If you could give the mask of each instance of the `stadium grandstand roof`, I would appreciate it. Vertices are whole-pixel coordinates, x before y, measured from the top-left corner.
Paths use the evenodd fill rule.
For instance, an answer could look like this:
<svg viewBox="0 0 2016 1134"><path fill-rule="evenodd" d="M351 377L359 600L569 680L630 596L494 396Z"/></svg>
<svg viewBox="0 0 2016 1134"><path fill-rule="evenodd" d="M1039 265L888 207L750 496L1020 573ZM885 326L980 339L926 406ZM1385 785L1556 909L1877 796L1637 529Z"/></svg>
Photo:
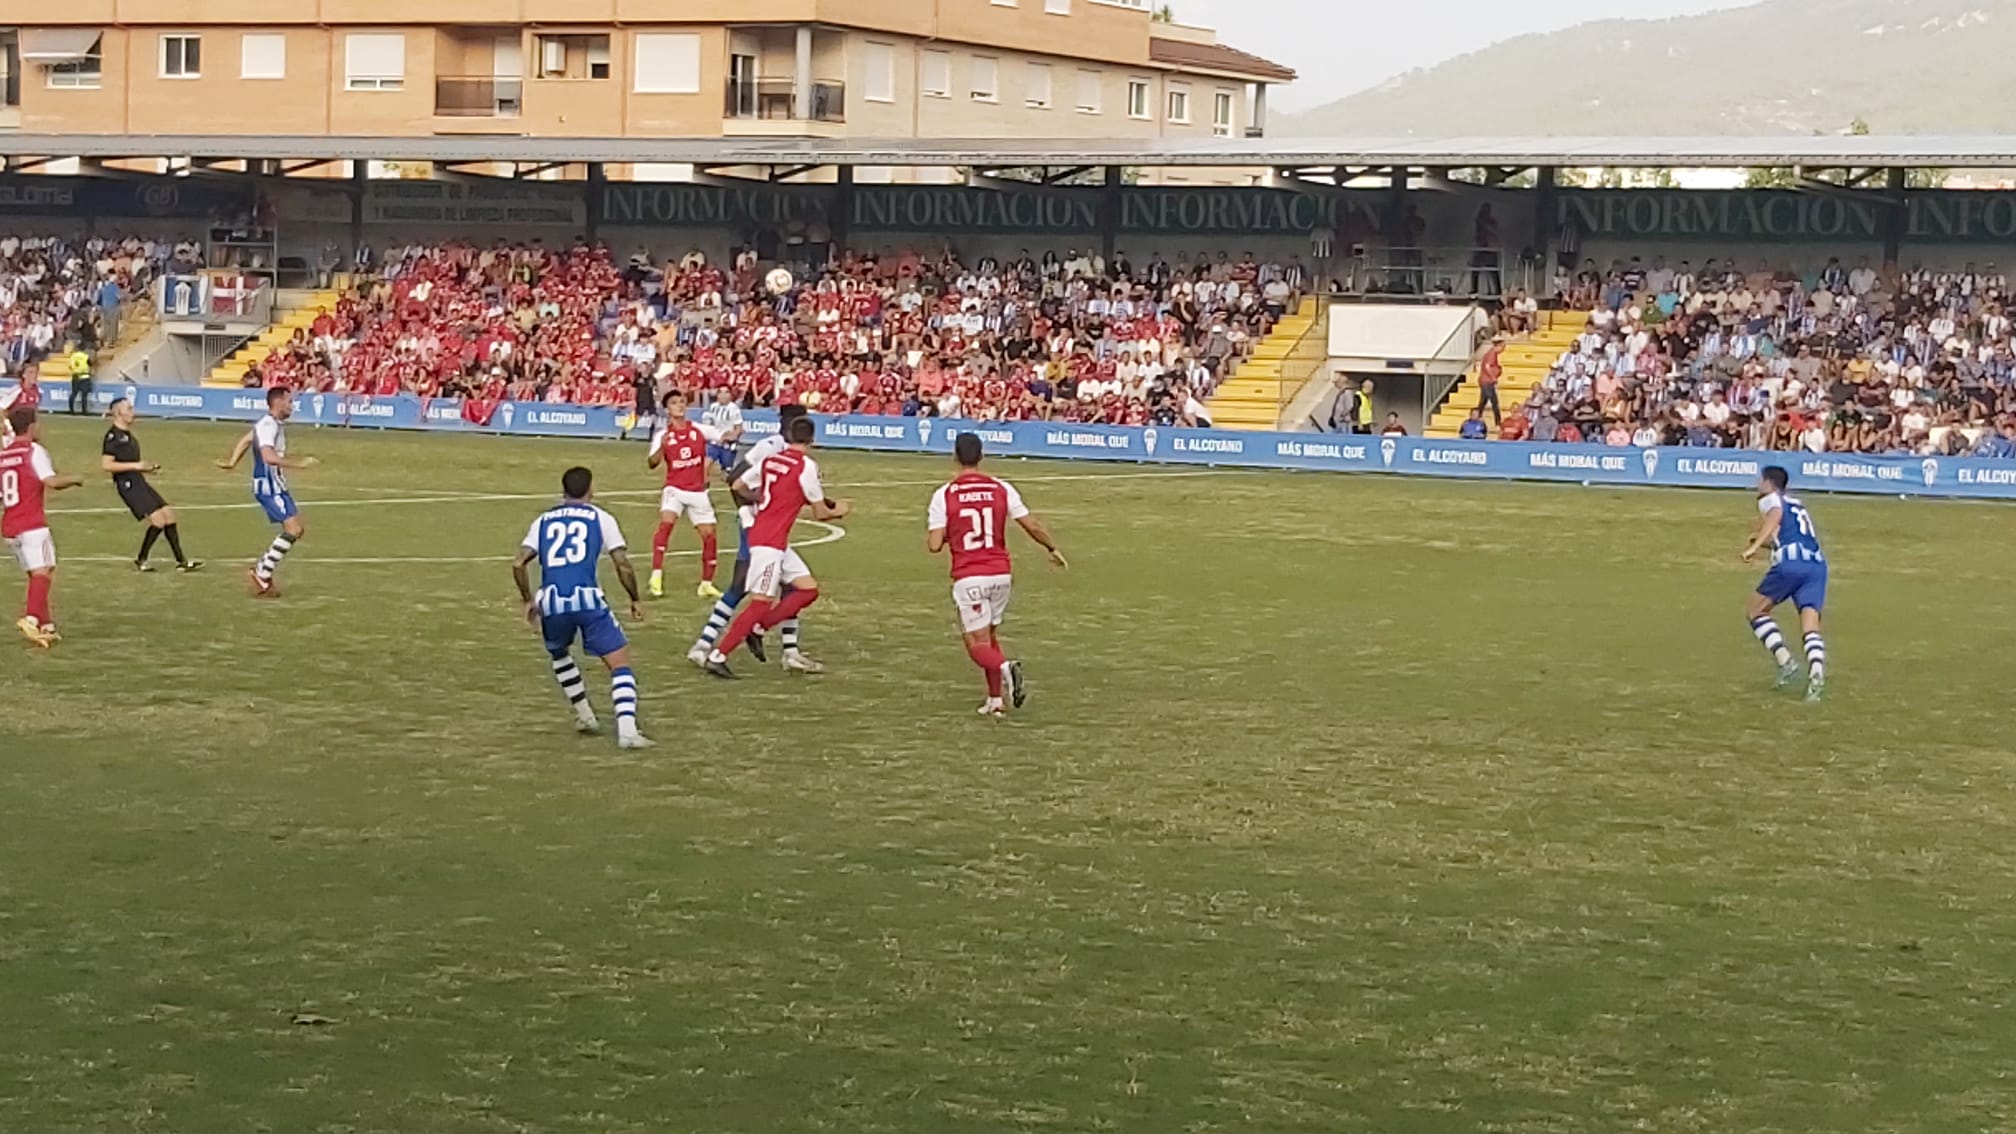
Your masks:
<svg viewBox="0 0 2016 1134"><path fill-rule="evenodd" d="M2016 135L1974 135L1738 137L1419 137L1187 139L890 139L580 138L477 135L387 136L101 135L0 134L0 157L101 159L167 157L223 159L692 163L705 166L802 164L876 166L1018 165L1327 167L1332 166L1544 166L1727 167L1769 165L1821 167L2016 167Z"/></svg>

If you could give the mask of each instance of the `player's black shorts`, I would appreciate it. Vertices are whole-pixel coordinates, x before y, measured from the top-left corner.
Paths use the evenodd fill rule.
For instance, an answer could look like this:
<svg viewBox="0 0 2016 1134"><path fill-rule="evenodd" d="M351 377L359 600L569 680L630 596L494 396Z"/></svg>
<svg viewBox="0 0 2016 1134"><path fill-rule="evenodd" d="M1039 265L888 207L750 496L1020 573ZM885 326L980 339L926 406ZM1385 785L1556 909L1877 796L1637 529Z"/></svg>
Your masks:
<svg viewBox="0 0 2016 1134"><path fill-rule="evenodd" d="M119 496L136 520L145 520L168 504L143 476L135 473L115 478L115 486Z"/></svg>

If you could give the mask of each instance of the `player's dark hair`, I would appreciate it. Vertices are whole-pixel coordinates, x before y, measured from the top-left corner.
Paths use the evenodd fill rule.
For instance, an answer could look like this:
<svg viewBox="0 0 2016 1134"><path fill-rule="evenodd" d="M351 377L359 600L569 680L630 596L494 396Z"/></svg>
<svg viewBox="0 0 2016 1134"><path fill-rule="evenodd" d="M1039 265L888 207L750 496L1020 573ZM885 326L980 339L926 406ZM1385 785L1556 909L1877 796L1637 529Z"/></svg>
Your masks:
<svg viewBox="0 0 2016 1134"><path fill-rule="evenodd" d="M961 467L972 468L976 467L981 463L983 456L983 441L977 434L970 432L962 432L955 439L954 451L957 462Z"/></svg>
<svg viewBox="0 0 2016 1134"><path fill-rule="evenodd" d="M287 387L276 387L268 388L265 395L267 406L271 407L283 397L291 393Z"/></svg>
<svg viewBox="0 0 2016 1134"><path fill-rule="evenodd" d="M661 406L669 406L672 400L676 398L685 399L686 395L684 391L679 389L671 389L660 400Z"/></svg>
<svg viewBox="0 0 2016 1134"><path fill-rule="evenodd" d="M37 418L37 412L34 408L16 406L9 411L7 417L8 422L14 433L18 436L24 436L34 424Z"/></svg>
<svg viewBox="0 0 2016 1134"><path fill-rule="evenodd" d="M120 406L129 402L129 399L123 396L116 396L106 405L106 411L108 414Z"/></svg>
<svg viewBox="0 0 2016 1134"><path fill-rule="evenodd" d="M564 496L568 499L576 500L585 499L592 490L593 475L591 470L585 467L576 466L568 469L563 474L561 482Z"/></svg>
<svg viewBox="0 0 2016 1134"><path fill-rule="evenodd" d="M793 444L809 444L814 441L816 434L816 427L810 418L802 415L787 420L784 428L787 441Z"/></svg>
<svg viewBox="0 0 2016 1134"><path fill-rule="evenodd" d="M804 418L808 412L805 406L796 402L779 407L778 416L781 430L794 420ZM788 441L789 435L787 431L786 435Z"/></svg>
<svg viewBox="0 0 2016 1134"><path fill-rule="evenodd" d="M1761 475L1763 480L1777 490L1782 491L1789 487L1789 472L1782 466L1773 465L1763 468Z"/></svg>

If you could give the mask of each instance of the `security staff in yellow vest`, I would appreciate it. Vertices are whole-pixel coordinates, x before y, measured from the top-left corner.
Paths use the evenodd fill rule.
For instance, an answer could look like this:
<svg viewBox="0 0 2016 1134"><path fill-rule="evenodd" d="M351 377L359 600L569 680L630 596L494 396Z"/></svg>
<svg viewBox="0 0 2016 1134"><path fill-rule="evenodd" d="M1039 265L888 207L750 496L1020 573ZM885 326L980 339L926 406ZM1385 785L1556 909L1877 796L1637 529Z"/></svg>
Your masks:
<svg viewBox="0 0 2016 1134"><path fill-rule="evenodd" d="M1356 408L1357 422L1355 432L1362 435L1369 435L1374 432L1373 425L1374 420L1373 399L1374 383L1368 378L1362 382L1358 392Z"/></svg>
<svg viewBox="0 0 2016 1134"><path fill-rule="evenodd" d="M93 383L91 372L91 358L89 352L80 346L68 356L68 369L70 377L70 389L68 401L69 412L74 415L90 412Z"/></svg>

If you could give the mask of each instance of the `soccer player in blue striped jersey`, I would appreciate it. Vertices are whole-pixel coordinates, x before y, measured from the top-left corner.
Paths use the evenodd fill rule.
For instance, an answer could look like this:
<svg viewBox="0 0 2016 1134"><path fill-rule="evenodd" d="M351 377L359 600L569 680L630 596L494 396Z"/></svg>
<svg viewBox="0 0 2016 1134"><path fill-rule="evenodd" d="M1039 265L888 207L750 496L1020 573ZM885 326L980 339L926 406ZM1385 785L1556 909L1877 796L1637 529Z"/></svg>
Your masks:
<svg viewBox="0 0 2016 1134"><path fill-rule="evenodd" d="M1791 600L1800 614L1807 665L1807 702L1817 702L1823 697L1826 684L1826 649L1821 626L1828 579L1828 565L1812 518L1803 503L1789 492L1789 473L1781 466L1763 468L1756 490L1760 515L1756 531L1741 557L1748 563L1767 548L1771 549L1771 566L1749 601L1747 613L1753 633L1779 664L1778 687L1794 685L1801 670L1772 614L1776 606Z"/></svg>
<svg viewBox="0 0 2016 1134"><path fill-rule="evenodd" d="M311 467L318 463L314 457L289 457L284 424L291 418L293 399L291 390L275 387L266 392L268 412L238 441L229 459L218 462L219 468L234 469L249 451L252 456L252 495L271 521L280 526L280 531L264 554L247 571L252 595L259 598L278 598L281 593L274 578L281 561L305 535L305 528L287 482L286 471Z"/></svg>
<svg viewBox="0 0 2016 1134"><path fill-rule="evenodd" d="M718 599L701 634L686 657L697 666L704 667L711 652L728 627L745 596L750 555L749 530L755 519L756 507L737 500L739 533L737 557L727 592ZM779 432L757 441L728 471L731 486L747 469L760 465L765 459L789 447L783 433L792 421L808 412L802 405L789 404L779 408ZM800 647L800 620L793 616L778 626L783 648L783 664L788 673L823 673L823 664L804 654ZM758 662L767 662L764 633L760 629L752 631L745 644Z"/></svg>
<svg viewBox="0 0 2016 1134"><path fill-rule="evenodd" d="M599 560L607 554L629 599L632 618L641 621L644 617L637 577L627 557L625 540L613 515L592 504L592 471L578 466L562 474L563 501L534 519L511 570L529 623L540 631L557 681L576 713L578 730L588 734L600 729L571 649L578 636L586 652L601 659L611 674L611 694L621 749L645 749L653 744L639 730L637 720L638 695L626 637L614 617L598 577ZM537 561L542 582L536 593L532 590L528 567Z"/></svg>

